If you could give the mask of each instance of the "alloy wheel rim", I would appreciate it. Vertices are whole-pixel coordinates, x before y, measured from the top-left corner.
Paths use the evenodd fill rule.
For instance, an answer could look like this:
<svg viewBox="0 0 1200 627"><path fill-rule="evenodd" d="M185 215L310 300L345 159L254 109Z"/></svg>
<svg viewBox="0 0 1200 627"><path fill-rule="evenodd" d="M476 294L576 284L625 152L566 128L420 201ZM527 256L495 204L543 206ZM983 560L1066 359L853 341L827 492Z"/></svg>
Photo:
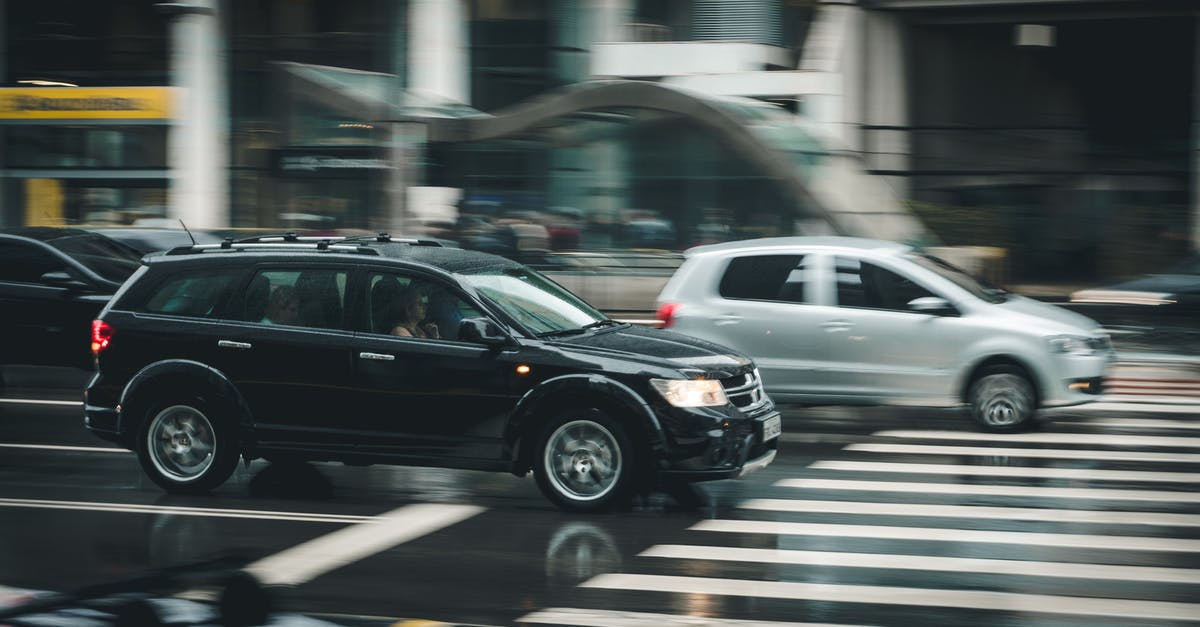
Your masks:
<svg viewBox="0 0 1200 627"><path fill-rule="evenodd" d="M147 446L151 461L160 474L180 482L192 481L203 475L212 464L215 457L216 447L215 435L211 424L205 415L195 408L183 404L162 409L153 419L147 434Z"/></svg>
<svg viewBox="0 0 1200 627"><path fill-rule="evenodd" d="M577 420L566 423L555 430L547 440L543 462L547 477L559 493L577 501L593 501L603 497L614 489L622 470L622 459L619 446L614 435L602 425L588 420Z"/></svg>
<svg viewBox="0 0 1200 627"><path fill-rule="evenodd" d="M1013 425L1019 422L1028 411L1029 399L1023 388L1023 381L1011 375L1005 375L986 382L982 392L986 400L982 409L982 414L987 424L1000 427Z"/></svg>

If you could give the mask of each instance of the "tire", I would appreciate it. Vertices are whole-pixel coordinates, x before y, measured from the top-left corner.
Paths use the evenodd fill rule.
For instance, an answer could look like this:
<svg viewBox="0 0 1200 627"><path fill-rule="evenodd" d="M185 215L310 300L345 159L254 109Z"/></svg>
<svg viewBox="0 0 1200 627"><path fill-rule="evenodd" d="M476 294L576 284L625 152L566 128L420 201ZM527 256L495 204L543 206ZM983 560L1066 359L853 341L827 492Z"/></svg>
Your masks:
<svg viewBox="0 0 1200 627"><path fill-rule="evenodd" d="M986 369L971 383L968 395L971 416L981 428L993 432L1012 432L1024 430L1033 426L1037 408L1037 399L1033 384L1023 372L1014 367L1000 366Z"/></svg>
<svg viewBox="0 0 1200 627"><path fill-rule="evenodd" d="M624 427L606 414L596 409L582 409L565 412L546 424L538 439L533 461L534 472L539 488L550 501L565 511L585 513L603 511L629 500L634 485L637 465L634 449Z"/></svg>
<svg viewBox="0 0 1200 627"><path fill-rule="evenodd" d="M136 450L143 469L155 483L168 492L183 493L204 493L222 484L234 471L239 455L238 447L230 426L213 413L210 404L199 398L154 403L146 413L136 443Z"/></svg>

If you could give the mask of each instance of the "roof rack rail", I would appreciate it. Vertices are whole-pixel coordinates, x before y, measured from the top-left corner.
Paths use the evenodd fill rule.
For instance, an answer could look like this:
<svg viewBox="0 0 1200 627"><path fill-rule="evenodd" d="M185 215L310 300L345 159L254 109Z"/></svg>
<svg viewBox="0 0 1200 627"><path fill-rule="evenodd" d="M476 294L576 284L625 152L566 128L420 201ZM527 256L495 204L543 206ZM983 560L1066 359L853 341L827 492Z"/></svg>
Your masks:
<svg viewBox="0 0 1200 627"><path fill-rule="evenodd" d="M183 246L169 250L165 254L170 256L200 253L211 251L230 251L269 250L286 251L315 250L324 252L351 253L378 256L379 250L367 246L346 242L339 238L316 238L300 241L272 241L262 242L258 241L242 242L227 239L219 244L206 244Z"/></svg>
<svg viewBox="0 0 1200 627"><path fill-rule="evenodd" d="M415 238L393 238L388 232L380 232L375 235L358 235L345 237L342 241L349 242L364 242L387 243L404 243L415 246L420 246L443 247L441 243L435 240Z"/></svg>

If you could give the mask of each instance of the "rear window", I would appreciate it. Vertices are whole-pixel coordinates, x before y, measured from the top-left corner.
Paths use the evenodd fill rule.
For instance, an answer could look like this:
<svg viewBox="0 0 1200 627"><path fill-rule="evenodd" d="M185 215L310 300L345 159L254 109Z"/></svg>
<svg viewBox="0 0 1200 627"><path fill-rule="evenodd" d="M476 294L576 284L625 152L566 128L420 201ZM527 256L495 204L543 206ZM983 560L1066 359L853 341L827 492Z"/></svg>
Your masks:
<svg viewBox="0 0 1200 627"><path fill-rule="evenodd" d="M156 287L140 311L152 313L207 318L214 318L220 315L221 307L230 295L237 272L228 270L203 273L191 273L176 275L165 280Z"/></svg>
<svg viewBox="0 0 1200 627"><path fill-rule="evenodd" d="M85 234L50 239L46 243L72 258L105 279L117 283L123 283L140 265L141 255L133 249L104 237L92 234Z"/></svg>
<svg viewBox="0 0 1200 627"><path fill-rule="evenodd" d="M807 282L804 271L801 267L804 255L754 255L733 258L729 263L719 285L719 293L723 298L758 300L800 303L805 302L805 287Z"/></svg>

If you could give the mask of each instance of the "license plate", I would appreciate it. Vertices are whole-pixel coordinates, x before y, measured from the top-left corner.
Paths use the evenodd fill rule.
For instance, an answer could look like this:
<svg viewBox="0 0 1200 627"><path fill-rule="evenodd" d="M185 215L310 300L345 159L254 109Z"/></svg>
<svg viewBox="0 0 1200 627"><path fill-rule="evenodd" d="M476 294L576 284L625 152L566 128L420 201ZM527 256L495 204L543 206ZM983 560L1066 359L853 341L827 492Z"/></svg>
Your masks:
<svg viewBox="0 0 1200 627"><path fill-rule="evenodd" d="M762 439L764 442L780 436L782 431L781 422L781 417L777 415L775 416L771 416L762 423L763 433Z"/></svg>

